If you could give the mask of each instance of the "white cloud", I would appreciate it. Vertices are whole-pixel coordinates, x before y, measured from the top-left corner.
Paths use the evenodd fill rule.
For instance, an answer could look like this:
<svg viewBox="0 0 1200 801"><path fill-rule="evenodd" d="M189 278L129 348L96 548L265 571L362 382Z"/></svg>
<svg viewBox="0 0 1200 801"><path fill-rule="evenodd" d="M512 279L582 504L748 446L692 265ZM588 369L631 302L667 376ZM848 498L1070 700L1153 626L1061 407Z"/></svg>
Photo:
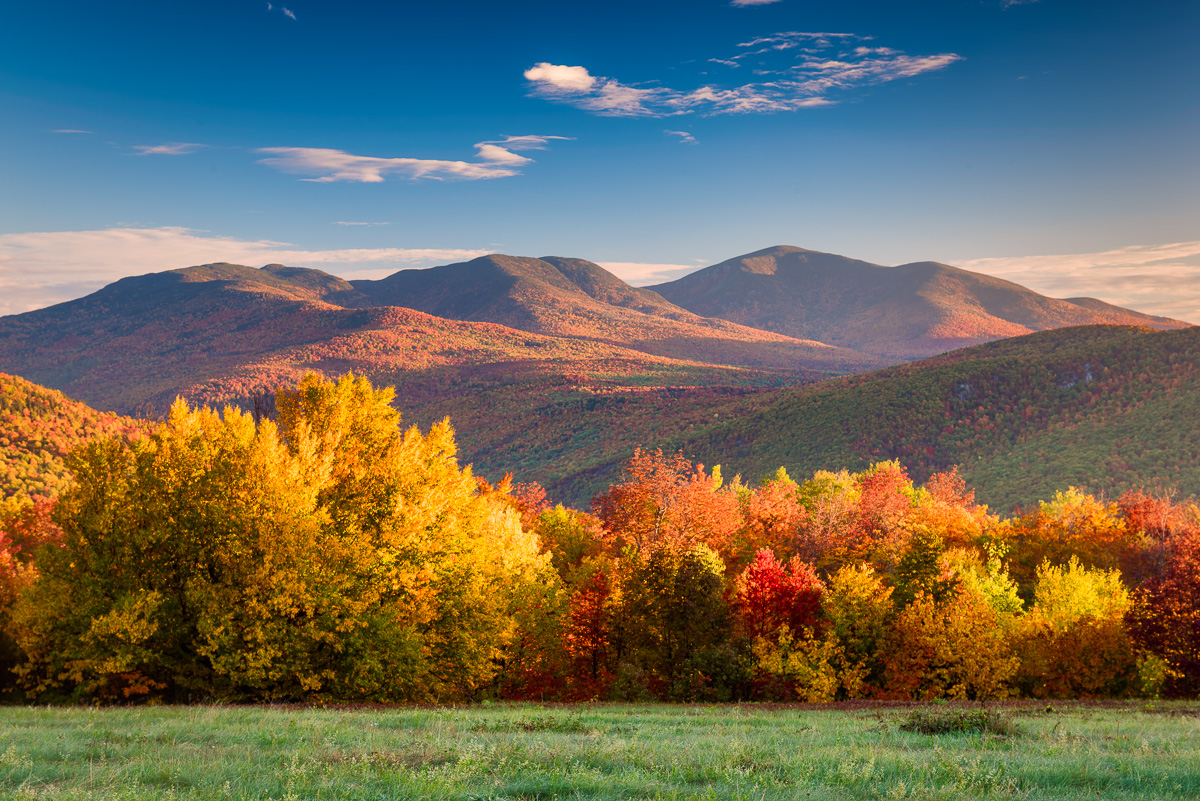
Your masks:
<svg viewBox="0 0 1200 801"><path fill-rule="evenodd" d="M663 133L670 136L676 136L680 138L680 142L684 144L696 144L698 143L694 136L688 132L666 129Z"/></svg>
<svg viewBox="0 0 1200 801"><path fill-rule="evenodd" d="M665 117L695 113L710 115L781 112L838 103L837 94L940 70L962 58L952 53L913 57L887 47L874 47L858 44L871 38L853 34L785 32L738 44L742 51L727 59L711 58L707 61L736 67L747 59L756 59L753 74L772 78L730 87L705 85L687 92L657 85L629 85L612 78L592 75L585 67L540 63L525 72L532 95L567 104L605 116Z"/></svg>
<svg viewBox="0 0 1200 801"><path fill-rule="evenodd" d="M295 13L285 7L281 7L281 12L282 10L283 15L295 21L297 19Z"/></svg>
<svg viewBox="0 0 1200 801"><path fill-rule="evenodd" d="M483 249L391 248L313 250L299 249L287 243L268 240L247 240L213 235L181 227L121 228L101 230L0 234L0 315L18 313L83 296L123 277L221 261L259 266L273 262L326 269L344 277L375 277L406 267L424 267L470 259L490 253Z"/></svg>
<svg viewBox="0 0 1200 801"><path fill-rule="evenodd" d="M183 155L192 153L200 149L207 147L207 145L196 143L168 143L160 145L139 145L133 146L134 150L138 151L138 155Z"/></svg>
<svg viewBox="0 0 1200 801"><path fill-rule="evenodd" d="M599 265L628 283L635 286L644 286L662 283L674 280L702 268L697 265L668 264L662 263L618 262L598 262Z"/></svg>
<svg viewBox="0 0 1200 801"><path fill-rule="evenodd" d="M779 2L782 0L731 0L730 5L736 7L743 7L763 5Z"/></svg>
<svg viewBox="0 0 1200 801"><path fill-rule="evenodd" d="M1017 257L983 258L957 262L957 266L1009 280L1054 297L1095 297L1110 303L1147 313L1200 323L1200 241L1147 246L1132 246L1104 252Z"/></svg>
<svg viewBox="0 0 1200 801"><path fill-rule="evenodd" d="M587 68L557 65L541 62L524 72L524 77L528 80L545 84L564 91L577 92L591 91L597 80L587 72Z"/></svg>
<svg viewBox="0 0 1200 801"><path fill-rule="evenodd" d="M326 183L339 181L369 183L382 183L389 174L412 180L426 179L439 180L447 179L479 180L514 176L520 174L519 167L531 163L532 159L519 155L515 151L544 149L550 140L563 140L569 137L537 135L508 136L501 140L482 142L475 145L479 161L473 162L449 160L360 156L333 149L320 148L284 147L259 148L257 152L270 155L258 162L287 173L316 175L301 180Z"/></svg>
<svg viewBox="0 0 1200 801"><path fill-rule="evenodd" d="M76 129L56 129L52 131L52 133L63 134L92 134L93 132L88 130Z"/></svg>

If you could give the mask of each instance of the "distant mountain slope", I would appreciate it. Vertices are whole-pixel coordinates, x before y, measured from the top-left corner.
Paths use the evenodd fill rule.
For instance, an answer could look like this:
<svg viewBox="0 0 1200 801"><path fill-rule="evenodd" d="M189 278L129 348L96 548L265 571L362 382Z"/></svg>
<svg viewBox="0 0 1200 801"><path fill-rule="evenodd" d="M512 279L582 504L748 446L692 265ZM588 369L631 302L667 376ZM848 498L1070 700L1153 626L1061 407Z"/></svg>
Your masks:
<svg viewBox="0 0 1200 801"><path fill-rule="evenodd" d="M400 389L398 404L410 422L426 425L449 414L463 430L464 452L492 436L515 441L539 421L527 413L534 397L592 398L599 394L700 387L733 389L796 384L830 375L828 361L817 371L796 363L797 354L846 352L737 327L723 321L706 322L646 291L635 290L587 262L559 259L563 272L550 263L533 260L572 287L564 319L581 320L579 295L596 306L597 325L615 325L621 314L635 315L641 336L650 330L683 350L714 353L732 364L654 354L608 339L543 335L493 323L445 319L408 308L373 304L352 284L321 272L271 265L261 270L238 265L215 264L126 279L85 298L33 312L0 318L0 368L81 398L95 407L159 417L178 394L200 403L249 405L249 398L295 380L311 369L332 376L353 370ZM592 296L681 316L684 324L614 305L603 308ZM711 334L717 345L698 348L686 335ZM549 315L554 306L544 303L530 307ZM353 298L356 308L338 305Z"/></svg>
<svg viewBox="0 0 1200 801"><path fill-rule="evenodd" d="M144 429L143 422L97 411L58 392L37 385L18 377L0 373L0 498L17 494L54 496L68 480L63 460L71 448L96 436L136 436Z"/></svg>
<svg viewBox="0 0 1200 801"><path fill-rule="evenodd" d="M860 468L875 460L899 458L921 482L933 472L958 464L983 501L1003 510L1047 498L1069 485L1112 494L1137 486L1159 487L1190 496L1200 493L1200 327L1171 331L1095 326L1044 332L988 344L880 371L757 396L757 408L730 415L666 443L706 462L723 462L728 474L738 470L755 480L783 465L798 476L820 469Z"/></svg>
<svg viewBox="0 0 1200 801"><path fill-rule="evenodd" d="M591 261L553 257L533 258L493 254L467 262L420 270L402 270L378 281L353 281L353 291L332 295L329 300L348 306L397 306L411 308L449 319L498 323L512 328L551 336L585 338L619 345L658 356L773 369L809 368L846 372L882 366L886 361L821 343L705 317L680 308L650 290L633 288Z"/></svg>
<svg viewBox="0 0 1200 801"><path fill-rule="evenodd" d="M1167 329L1185 327L1187 323L1128 310L1091 298L1053 299L1007 281L930 261L887 267L840 256L780 245L723 262L651 288L670 301L695 313L894 359L920 358L987 341L1055 328L1097 324L1136 325Z"/></svg>

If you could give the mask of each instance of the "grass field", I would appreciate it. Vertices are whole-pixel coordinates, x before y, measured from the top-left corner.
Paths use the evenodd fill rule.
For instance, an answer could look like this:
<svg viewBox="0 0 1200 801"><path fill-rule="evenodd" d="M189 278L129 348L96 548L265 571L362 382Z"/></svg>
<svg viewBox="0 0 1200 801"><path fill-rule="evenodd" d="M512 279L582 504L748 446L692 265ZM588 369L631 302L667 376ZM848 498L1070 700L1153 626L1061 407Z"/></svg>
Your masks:
<svg viewBox="0 0 1200 801"><path fill-rule="evenodd" d="M674 707L650 706L550 707L511 705L459 708L341 709L205 707L110 709L0 708L0 792L6 798L176 799L866 799L883 798L1200 799L1200 705L1138 704L1092 706L1054 704L1008 705L1000 713L1017 726L1016 734L967 733L932 735L900 730L908 709L874 707L776 708L749 706ZM928 707L928 713L954 712L953 707Z"/></svg>

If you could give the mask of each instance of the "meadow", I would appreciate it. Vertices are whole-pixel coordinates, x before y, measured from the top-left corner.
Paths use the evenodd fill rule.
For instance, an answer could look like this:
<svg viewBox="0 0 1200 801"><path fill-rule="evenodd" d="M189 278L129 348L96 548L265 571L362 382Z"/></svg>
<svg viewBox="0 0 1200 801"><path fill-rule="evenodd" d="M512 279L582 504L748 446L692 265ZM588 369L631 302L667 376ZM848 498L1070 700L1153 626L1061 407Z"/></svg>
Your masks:
<svg viewBox="0 0 1200 801"><path fill-rule="evenodd" d="M1097 704L1022 702L990 707L1008 734L980 731L934 734L903 730L909 716L975 720L980 707L843 705L810 706L728 705L574 705L488 704L464 707L311 708L206 706L115 708L8 707L0 710L0 794L3 798L124 799L621 799L874 799L878 798L1189 799L1200 797L1200 705L1141 701Z"/></svg>

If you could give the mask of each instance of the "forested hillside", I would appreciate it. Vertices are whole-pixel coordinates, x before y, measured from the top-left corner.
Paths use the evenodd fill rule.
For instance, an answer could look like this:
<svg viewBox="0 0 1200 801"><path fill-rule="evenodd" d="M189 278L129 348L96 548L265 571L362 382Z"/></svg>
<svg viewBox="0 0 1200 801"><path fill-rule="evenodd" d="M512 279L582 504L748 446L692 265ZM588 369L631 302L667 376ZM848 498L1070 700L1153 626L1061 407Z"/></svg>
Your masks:
<svg viewBox="0 0 1200 801"><path fill-rule="evenodd" d="M63 461L68 452L83 442L102 436L137 436L145 427L141 421L97 411L58 392L35 384L18 377L0 373L0 499L16 495L55 496L69 480Z"/></svg>
<svg viewBox="0 0 1200 801"><path fill-rule="evenodd" d="M919 480L956 464L982 500L1000 510L1033 503L1067 484L1114 495L1138 486L1158 487L1184 495L1200 495L1200 339L1200 326L1176 331L1094 326L1045 332L984 345L866 375L830 381L805 389L780 391L769 396L769 404L669 441L689 453L757 478L782 464L802 475L816 469L859 468L879 459L899 459Z"/></svg>

